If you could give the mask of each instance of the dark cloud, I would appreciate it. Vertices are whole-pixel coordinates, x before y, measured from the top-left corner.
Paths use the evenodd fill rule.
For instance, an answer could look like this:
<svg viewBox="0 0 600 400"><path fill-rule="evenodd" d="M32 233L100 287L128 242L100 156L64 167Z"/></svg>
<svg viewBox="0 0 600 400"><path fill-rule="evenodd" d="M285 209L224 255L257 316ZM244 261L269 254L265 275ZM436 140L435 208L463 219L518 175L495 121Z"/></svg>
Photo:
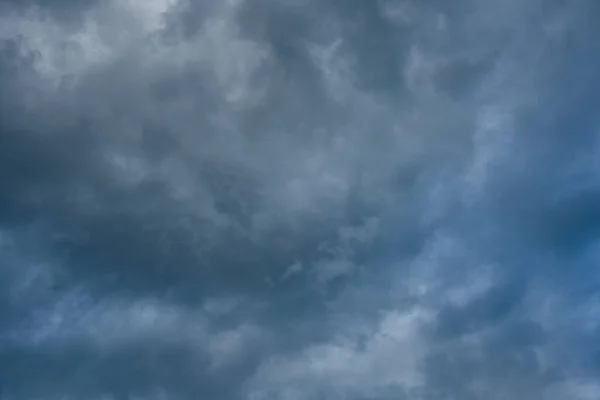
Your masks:
<svg viewBox="0 0 600 400"><path fill-rule="evenodd" d="M228 399L512 398L588 400L598 398L597 318L598 152L596 104L598 88L596 6L590 1L571 4L555 1L381 1L221 1L0 1L0 364L0 386L6 399L65 398L196 398L203 396Z"/></svg>
<svg viewBox="0 0 600 400"><path fill-rule="evenodd" d="M86 12L87 12L98 3L97 0L52 0L48 1L34 0L0 0L0 9L4 13L15 13L40 12L56 20L65 25L73 28L78 26L82 21Z"/></svg>

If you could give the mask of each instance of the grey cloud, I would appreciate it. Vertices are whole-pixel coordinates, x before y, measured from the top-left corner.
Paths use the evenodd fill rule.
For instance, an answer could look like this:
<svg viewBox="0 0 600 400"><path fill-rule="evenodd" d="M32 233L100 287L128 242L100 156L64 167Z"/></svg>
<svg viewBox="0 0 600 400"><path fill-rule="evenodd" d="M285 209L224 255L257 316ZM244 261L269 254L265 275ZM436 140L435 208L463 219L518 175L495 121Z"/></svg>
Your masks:
<svg viewBox="0 0 600 400"><path fill-rule="evenodd" d="M0 17L0 223L8 240L1 243L0 383L9 398L145 398L403 398L593 398L598 363L580 348L593 342L598 326L583 326L598 313L589 298L596 291L593 246L597 239L596 135L595 5L589 2L566 5L551 1L493 3L485 0L450 2L206 1L40 2L36 13L30 4L3 2ZM554 320L548 316L546 300L562 305Z"/></svg>
<svg viewBox="0 0 600 400"><path fill-rule="evenodd" d="M79 22L82 15L98 2L95 0L52 0L48 1L30 0L18 1L20 0L2 0L0 3L0 9L3 13L10 12L18 12L22 13L30 11L34 9L40 10L53 18L55 18L64 23L70 24Z"/></svg>

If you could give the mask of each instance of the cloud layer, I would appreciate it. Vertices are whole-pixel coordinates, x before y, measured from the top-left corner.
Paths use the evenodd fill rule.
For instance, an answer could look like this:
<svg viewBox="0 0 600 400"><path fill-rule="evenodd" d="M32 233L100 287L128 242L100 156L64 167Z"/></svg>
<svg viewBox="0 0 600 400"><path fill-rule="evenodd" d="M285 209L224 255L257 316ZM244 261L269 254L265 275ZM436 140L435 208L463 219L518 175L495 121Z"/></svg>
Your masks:
<svg viewBox="0 0 600 400"><path fill-rule="evenodd" d="M598 131L600 29L595 18L600 10L595 2L461 0L457 1L202 0L0 1L0 398L5 399L421 399L493 399L588 400L600 398L599 298L600 146Z"/></svg>

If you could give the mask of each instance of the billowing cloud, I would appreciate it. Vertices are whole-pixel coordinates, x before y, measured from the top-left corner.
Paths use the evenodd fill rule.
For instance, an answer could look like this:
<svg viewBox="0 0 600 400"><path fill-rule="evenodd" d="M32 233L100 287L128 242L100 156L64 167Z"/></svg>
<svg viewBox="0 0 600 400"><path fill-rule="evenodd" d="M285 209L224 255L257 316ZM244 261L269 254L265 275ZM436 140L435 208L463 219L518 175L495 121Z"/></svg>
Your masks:
<svg viewBox="0 0 600 400"><path fill-rule="evenodd" d="M341 399L595 399L600 397L598 264L599 201L597 94L600 87L597 5L592 1L422 1L210 0L0 1L0 397L8 399Z"/></svg>

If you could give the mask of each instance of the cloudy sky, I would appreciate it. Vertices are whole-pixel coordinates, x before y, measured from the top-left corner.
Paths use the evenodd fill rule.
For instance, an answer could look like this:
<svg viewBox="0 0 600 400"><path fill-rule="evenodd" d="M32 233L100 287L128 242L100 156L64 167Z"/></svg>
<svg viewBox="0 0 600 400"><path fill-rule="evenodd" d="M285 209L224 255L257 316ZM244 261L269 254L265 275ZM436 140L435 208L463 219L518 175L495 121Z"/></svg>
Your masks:
<svg viewBox="0 0 600 400"><path fill-rule="evenodd" d="M253 400L600 400L600 24L600 3L591 0L0 0L0 399L5 400L161 400L182 399Z"/></svg>

